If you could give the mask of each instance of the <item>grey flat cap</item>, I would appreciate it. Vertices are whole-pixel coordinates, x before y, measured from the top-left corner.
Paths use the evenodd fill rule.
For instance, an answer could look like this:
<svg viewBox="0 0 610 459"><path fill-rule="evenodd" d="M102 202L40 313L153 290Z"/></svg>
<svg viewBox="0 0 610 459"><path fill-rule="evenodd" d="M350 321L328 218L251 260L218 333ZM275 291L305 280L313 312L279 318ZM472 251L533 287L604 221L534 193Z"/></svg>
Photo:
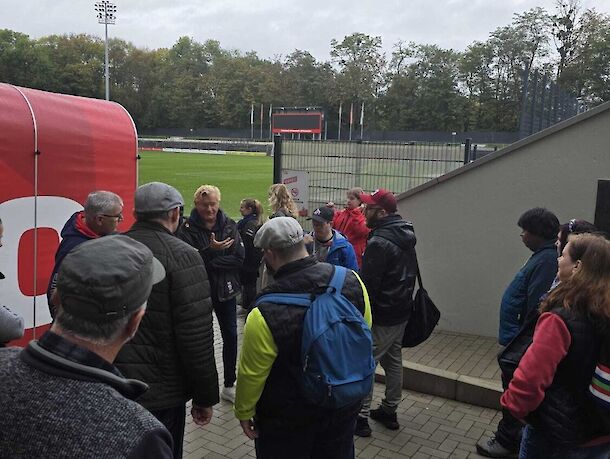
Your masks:
<svg viewBox="0 0 610 459"><path fill-rule="evenodd" d="M136 213L144 213L168 211L184 205L184 201L178 190L170 185L160 182L151 182L141 186L136 190L134 200L134 205Z"/></svg>
<svg viewBox="0 0 610 459"><path fill-rule="evenodd" d="M147 300L153 285L165 278L165 270L162 265L145 245L125 235L109 235L82 243L72 250L63 260L58 275L57 288L62 308L72 315L95 323L108 322L121 318L140 308Z"/></svg>
<svg viewBox="0 0 610 459"><path fill-rule="evenodd" d="M263 224L256 234L254 241L255 247L265 249L281 249L290 247L295 245L299 242L303 240L304 236L302 227L297 220L291 217L276 217Z"/></svg>

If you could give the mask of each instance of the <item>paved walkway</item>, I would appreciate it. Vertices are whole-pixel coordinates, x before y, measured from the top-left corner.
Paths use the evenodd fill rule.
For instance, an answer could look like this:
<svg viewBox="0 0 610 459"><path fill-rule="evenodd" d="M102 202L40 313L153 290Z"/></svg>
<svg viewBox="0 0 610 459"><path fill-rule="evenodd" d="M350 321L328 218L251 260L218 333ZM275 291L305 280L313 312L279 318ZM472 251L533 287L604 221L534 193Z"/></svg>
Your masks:
<svg viewBox="0 0 610 459"><path fill-rule="evenodd" d="M401 428L396 431L390 431L374 421L369 421L374 434L369 438L356 438L356 458L480 458L475 451L475 444L480 438L491 434L502 414L497 411L410 391L403 391L403 398L397 413ZM187 417L183 456L188 459L203 458L227 458L234 459L255 457L253 441L247 439L233 413L231 404L221 401L214 409L214 415L211 424L203 428L194 424L189 413ZM491 357L494 340L482 347L488 340L479 341L477 337L439 332L423 345L408 351L407 358L412 358L423 364L430 364L438 361L450 371L464 358L464 352L454 352L458 347L472 352L458 369L469 368L476 373L483 366L484 356ZM221 341L219 330L215 320L215 345L217 366L222 376ZM373 407L377 405L383 395L384 385L375 384ZM473 360L472 356L481 352L485 347L486 351L472 367L468 362ZM240 342L244 320L243 316L237 316ZM452 349L443 359L444 349ZM487 375L484 369L478 376Z"/></svg>
<svg viewBox="0 0 610 459"><path fill-rule="evenodd" d="M356 458L481 458L475 452L475 444L481 437L491 434L491 430L497 425L500 413L494 410L476 407L453 401L417 393L403 391L403 398L397 414L401 428L396 431L390 431L374 421L369 421L374 434L369 438L356 438ZM224 401L216 406L211 424L203 428L195 425L188 414L184 446L184 457L188 459L203 458L230 458L234 459L255 457L253 442L244 435L241 428L232 411L232 405ZM384 386L376 383L373 407L380 400Z"/></svg>
<svg viewBox="0 0 610 459"><path fill-rule="evenodd" d="M429 339L416 348L408 349L403 349L403 360L463 375L500 383L500 371L496 358L499 348L496 338L485 337L440 331L433 333Z"/></svg>

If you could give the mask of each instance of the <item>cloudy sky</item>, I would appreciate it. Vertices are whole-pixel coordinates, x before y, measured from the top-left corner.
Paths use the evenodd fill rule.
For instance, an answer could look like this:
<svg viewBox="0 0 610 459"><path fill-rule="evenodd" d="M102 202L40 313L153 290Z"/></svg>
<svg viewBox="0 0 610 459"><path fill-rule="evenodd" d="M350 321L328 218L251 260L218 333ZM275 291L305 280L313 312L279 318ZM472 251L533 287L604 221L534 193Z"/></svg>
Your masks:
<svg viewBox="0 0 610 459"><path fill-rule="evenodd" d="M109 34L147 48L171 47L180 36L186 35L202 42L208 39L219 40L223 48L235 48L244 51L256 51L260 57L269 58L287 55L295 49L309 50L317 59L328 60L331 38L341 39L355 31L382 37L384 49L390 53L393 44L400 40L436 44L442 47L462 50L474 40L485 40L493 29L511 23L512 15L539 6L553 12L555 0L300 0L181 0L176 2L165 0L113 0L118 9L116 25L109 26ZM87 33L103 37L103 26L97 23L92 0L0 0L0 28L6 28L25 33L34 38L50 34ZM583 7L593 7L600 12L610 13L610 0L582 0Z"/></svg>

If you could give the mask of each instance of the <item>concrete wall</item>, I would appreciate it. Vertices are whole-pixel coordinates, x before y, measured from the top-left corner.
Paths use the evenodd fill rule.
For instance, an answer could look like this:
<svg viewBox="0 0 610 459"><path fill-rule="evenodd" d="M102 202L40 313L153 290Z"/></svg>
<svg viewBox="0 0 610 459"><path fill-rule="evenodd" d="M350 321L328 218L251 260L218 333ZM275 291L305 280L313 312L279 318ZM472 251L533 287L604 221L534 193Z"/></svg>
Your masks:
<svg viewBox="0 0 610 459"><path fill-rule="evenodd" d="M442 313L439 329L497 337L499 304L503 291L531 253L520 241L520 228L515 224L522 212L532 207L543 206L555 212L562 224L572 218L594 220L597 180L610 177L610 102L579 115L399 196L399 211L403 217L413 220L418 240L417 248L424 285Z"/></svg>

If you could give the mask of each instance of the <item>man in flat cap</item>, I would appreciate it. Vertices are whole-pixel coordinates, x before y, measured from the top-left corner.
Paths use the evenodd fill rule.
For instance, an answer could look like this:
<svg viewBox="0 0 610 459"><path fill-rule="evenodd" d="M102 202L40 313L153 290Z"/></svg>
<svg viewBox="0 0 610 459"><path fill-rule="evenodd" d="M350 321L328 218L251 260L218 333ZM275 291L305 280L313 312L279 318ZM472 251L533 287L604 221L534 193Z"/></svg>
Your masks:
<svg viewBox="0 0 610 459"><path fill-rule="evenodd" d="M306 308L300 306L262 302L250 312L245 326L237 382L235 413L246 436L255 440L257 458L311 457L341 459L353 458L354 450L353 437L356 417L360 407L360 400L338 409L324 408L311 403L300 388L299 372L301 367L300 354ZM333 265L317 261L313 255L309 256L305 248L303 231L297 220L291 217L277 217L266 222L257 232L253 245L262 249L265 263L274 274L274 282L262 290L261 294L275 293L318 294L326 290L336 269ZM363 316L366 323L371 324L370 306L364 285L355 272L347 270L341 292ZM349 366L352 362L340 362Z"/></svg>
<svg viewBox="0 0 610 459"><path fill-rule="evenodd" d="M210 290L207 274L203 262L196 249L174 236L184 203L182 196L173 186L159 182L151 182L137 188L134 199L136 222L126 235L146 245L163 265L166 272L165 279L153 287L148 303L147 312L134 339L124 347L117 358L117 365L122 372L129 377L140 379L149 384L150 390L138 401L165 425L172 435L174 443L174 457L181 458L185 424L186 402L192 399L192 416L195 423L205 425L210 422L213 412L212 406L219 401L217 369L215 365Z"/></svg>
<svg viewBox="0 0 610 459"><path fill-rule="evenodd" d="M173 458L171 436L159 421L134 400L147 390L147 385L140 381L125 378L112 363L120 349L136 332L145 312L147 299L154 284L164 278L164 269L146 246L126 236L113 235L82 243L68 254L63 261L57 279L57 316L50 330L37 341L33 341L25 348L0 348L0 374L2 414L0 418L0 457L24 458L39 457L69 458L76 457L119 458Z"/></svg>
<svg viewBox="0 0 610 459"><path fill-rule="evenodd" d="M370 294L373 317L373 351L375 359L384 369L386 377L384 398L378 408L370 410L372 393L364 400L362 410L357 422L356 435L364 437L372 436L368 420L369 416L391 430L398 430L400 426L397 419L396 410L402 398L402 379L403 375L401 346L405 328L412 309L412 300L417 270L415 247L416 240L412 223L406 221L398 214L396 198L391 191L380 188L371 194L363 193L360 197L365 206L364 213L367 225L371 230L363 257L362 267L360 272Z"/></svg>

